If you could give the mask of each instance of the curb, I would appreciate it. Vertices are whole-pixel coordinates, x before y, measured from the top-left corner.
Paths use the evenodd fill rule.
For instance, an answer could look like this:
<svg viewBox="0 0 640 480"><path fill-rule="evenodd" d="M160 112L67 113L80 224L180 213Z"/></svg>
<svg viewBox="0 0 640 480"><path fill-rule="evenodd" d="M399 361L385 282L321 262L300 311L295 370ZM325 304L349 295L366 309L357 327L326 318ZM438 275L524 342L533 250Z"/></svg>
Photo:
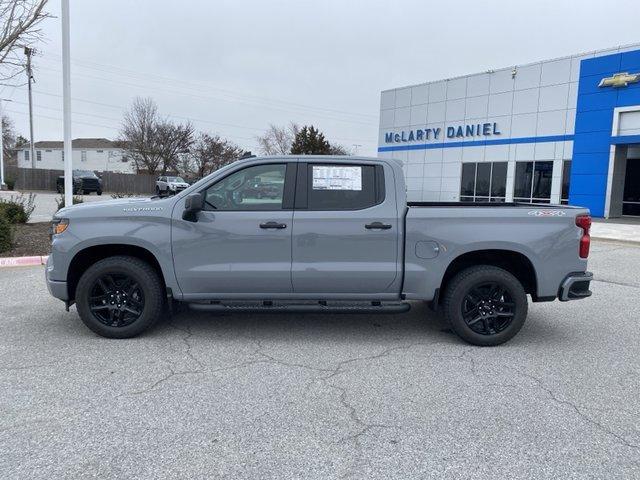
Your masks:
<svg viewBox="0 0 640 480"><path fill-rule="evenodd" d="M10 257L0 258L0 268L5 267L30 266L36 266L45 265L49 256L26 256L24 257Z"/></svg>

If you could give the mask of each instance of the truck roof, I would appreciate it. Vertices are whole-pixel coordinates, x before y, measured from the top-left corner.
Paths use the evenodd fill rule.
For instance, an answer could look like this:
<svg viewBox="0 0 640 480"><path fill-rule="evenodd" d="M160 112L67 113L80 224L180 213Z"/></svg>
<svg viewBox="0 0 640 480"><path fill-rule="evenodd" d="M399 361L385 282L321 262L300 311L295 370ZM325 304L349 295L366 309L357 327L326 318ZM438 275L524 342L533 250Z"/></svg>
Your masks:
<svg viewBox="0 0 640 480"><path fill-rule="evenodd" d="M321 161L335 163L352 163L360 161L389 162L395 163L401 166L402 164L401 160L375 157L342 155L299 155L277 155L248 157L237 161L240 162L244 162L260 160L281 160L293 162Z"/></svg>

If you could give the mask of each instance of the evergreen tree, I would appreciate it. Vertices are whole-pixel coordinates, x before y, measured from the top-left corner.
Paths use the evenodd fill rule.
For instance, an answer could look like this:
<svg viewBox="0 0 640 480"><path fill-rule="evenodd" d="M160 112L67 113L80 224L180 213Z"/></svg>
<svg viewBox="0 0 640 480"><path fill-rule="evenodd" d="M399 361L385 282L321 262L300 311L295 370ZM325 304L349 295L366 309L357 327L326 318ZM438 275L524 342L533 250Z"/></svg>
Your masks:
<svg viewBox="0 0 640 480"><path fill-rule="evenodd" d="M325 138L323 134L317 129L311 125L302 127L296 134L291 149L291 154L324 155L328 155L332 154L333 150L329 142Z"/></svg>

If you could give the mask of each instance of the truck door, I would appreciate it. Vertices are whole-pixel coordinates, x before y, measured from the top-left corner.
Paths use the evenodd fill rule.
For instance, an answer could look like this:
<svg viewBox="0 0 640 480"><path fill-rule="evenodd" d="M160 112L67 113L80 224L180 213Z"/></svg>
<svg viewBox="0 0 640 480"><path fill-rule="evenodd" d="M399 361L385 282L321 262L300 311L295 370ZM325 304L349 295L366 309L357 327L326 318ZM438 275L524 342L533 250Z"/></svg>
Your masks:
<svg viewBox="0 0 640 480"><path fill-rule="evenodd" d="M292 274L294 293L343 294L366 294L374 297L379 293L399 292L399 225L393 173L390 167L374 163L311 163L299 163L296 193L296 205L293 221Z"/></svg>
<svg viewBox="0 0 640 480"><path fill-rule="evenodd" d="M198 213L197 223L183 220L179 202L173 212L172 247L177 281L186 299L218 296L228 298L235 296L244 297L268 298L268 294L284 294L292 292L291 271L291 249L293 194L295 183L296 163L275 162L255 164L234 171L210 185L201 192L205 198L204 210Z"/></svg>

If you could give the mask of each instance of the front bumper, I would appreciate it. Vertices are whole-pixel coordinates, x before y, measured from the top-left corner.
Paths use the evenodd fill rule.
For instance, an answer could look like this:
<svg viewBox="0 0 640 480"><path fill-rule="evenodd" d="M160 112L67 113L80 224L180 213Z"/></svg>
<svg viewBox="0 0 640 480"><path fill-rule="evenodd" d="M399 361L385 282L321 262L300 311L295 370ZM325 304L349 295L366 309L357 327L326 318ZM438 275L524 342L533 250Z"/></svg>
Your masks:
<svg viewBox="0 0 640 480"><path fill-rule="evenodd" d="M589 297L593 294L589 289L590 283L593 279L593 274L590 272L582 272L580 273L573 273L567 276L562 283L559 290L558 297L560 301L578 300Z"/></svg>
<svg viewBox="0 0 640 480"><path fill-rule="evenodd" d="M45 277L47 288L50 294L54 297L67 302L69 299L67 286L67 282L65 281L52 280L50 277L50 272L52 269L51 261L52 263L52 256L50 255L47 261L47 264L45 270Z"/></svg>

